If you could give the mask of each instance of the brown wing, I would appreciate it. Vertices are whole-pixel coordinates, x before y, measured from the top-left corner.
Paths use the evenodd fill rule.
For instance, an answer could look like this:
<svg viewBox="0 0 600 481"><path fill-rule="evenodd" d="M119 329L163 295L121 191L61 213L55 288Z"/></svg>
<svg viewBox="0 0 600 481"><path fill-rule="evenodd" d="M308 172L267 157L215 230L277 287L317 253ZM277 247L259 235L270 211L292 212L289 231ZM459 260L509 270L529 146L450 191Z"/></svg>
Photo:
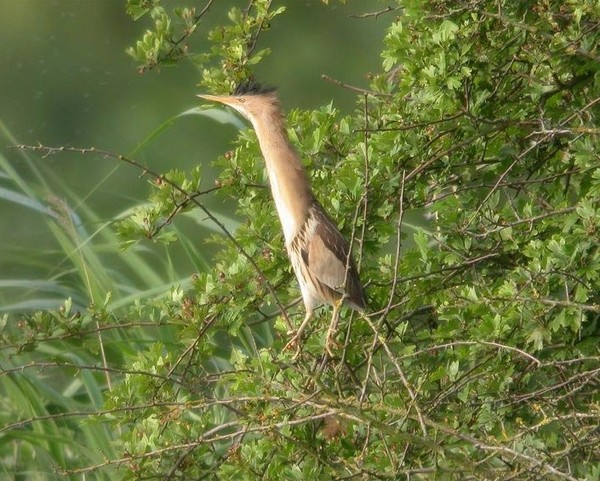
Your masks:
<svg viewBox="0 0 600 481"><path fill-rule="evenodd" d="M335 225L321 209L315 209L316 225L311 238L308 243L308 250L302 254L310 274L330 290L329 295L333 300L338 299L344 290L343 285L346 279L345 289L348 303L353 309L364 310L366 303L363 288L353 259L351 257L347 275L346 271L346 264L349 250L349 246Z"/></svg>

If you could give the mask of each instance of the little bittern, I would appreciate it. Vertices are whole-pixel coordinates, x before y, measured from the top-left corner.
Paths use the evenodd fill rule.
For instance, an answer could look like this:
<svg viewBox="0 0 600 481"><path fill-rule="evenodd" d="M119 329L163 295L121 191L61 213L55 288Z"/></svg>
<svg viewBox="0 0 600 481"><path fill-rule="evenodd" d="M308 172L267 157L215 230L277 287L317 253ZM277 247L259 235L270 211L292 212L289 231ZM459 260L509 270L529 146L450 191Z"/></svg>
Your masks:
<svg viewBox="0 0 600 481"><path fill-rule="evenodd" d="M363 289L355 263L350 254L350 246L314 196L300 158L288 139L278 98L274 89L263 87L256 83L247 82L240 85L233 95L224 96L208 95L198 95L203 99L218 102L231 107L252 123L265 161L273 198L283 230L288 255L299 283L306 312L305 318L288 346L297 343L315 308L324 303L334 306L334 314L327 338L327 350L334 334L339 305L344 301L353 309L361 311L365 308L366 302Z"/></svg>

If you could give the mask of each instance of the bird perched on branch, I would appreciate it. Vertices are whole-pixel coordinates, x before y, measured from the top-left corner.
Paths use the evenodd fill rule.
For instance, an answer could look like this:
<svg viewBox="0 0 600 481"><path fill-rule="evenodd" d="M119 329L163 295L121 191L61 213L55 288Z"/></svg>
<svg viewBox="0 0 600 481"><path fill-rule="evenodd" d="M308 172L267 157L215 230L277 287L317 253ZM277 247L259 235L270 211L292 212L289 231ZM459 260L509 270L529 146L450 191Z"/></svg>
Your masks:
<svg viewBox="0 0 600 481"><path fill-rule="evenodd" d="M366 302L364 292L355 263L350 253L350 246L313 194L309 181L298 154L289 142L279 101L275 89L252 82L245 82L238 87L233 95L198 95L203 99L227 105L250 121L256 133L265 162L275 206L282 226L287 251L301 290L306 315L295 335L285 348L297 344L316 307L325 303L334 306L334 316L327 335L326 347L330 354L340 306L344 301L352 308L359 311L365 310Z"/></svg>

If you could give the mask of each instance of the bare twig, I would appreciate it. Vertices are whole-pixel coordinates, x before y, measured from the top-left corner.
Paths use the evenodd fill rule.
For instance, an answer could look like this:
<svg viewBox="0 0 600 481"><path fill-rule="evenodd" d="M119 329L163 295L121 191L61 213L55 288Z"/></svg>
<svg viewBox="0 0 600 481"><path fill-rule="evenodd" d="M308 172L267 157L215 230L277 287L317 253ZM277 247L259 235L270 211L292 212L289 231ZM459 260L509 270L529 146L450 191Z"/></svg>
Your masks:
<svg viewBox="0 0 600 481"><path fill-rule="evenodd" d="M373 12L369 12L361 14L351 14L350 17L355 18L365 18L374 17L377 19L379 16L389 12L400 10L401 7L397 7L387 6L386 8L378 11Z"/></svg>
<svg viewBox="0 0 600 481"><path fill-rule="evenodd" d="M370 95L378 97L390 97L391 94L372 91L358 87L352 86L341 81L324 74L322 74L321 78L338 86L358 93Z"/></svg>

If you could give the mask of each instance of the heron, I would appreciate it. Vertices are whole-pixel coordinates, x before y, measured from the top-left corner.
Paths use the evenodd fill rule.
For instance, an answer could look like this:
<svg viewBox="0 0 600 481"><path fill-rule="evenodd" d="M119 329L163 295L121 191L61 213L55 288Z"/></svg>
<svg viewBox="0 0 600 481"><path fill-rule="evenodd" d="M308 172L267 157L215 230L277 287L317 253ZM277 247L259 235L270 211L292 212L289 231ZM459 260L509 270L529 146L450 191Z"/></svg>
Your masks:
<svg viewBox="0 0 600 481"><path fill-rule="evenodd" d="M223 104L230 107L250 122L256 134L266 166L272 196L282 229L288 256L299 285L305 310L305 317L292 338L285 347L299 346L302 335L316 308L324 304L332 305L334 310L325 345L327 351L331 356L336 332L340 306L344 303L354 310L363 312L366 306L366 298L356 265L351 253L350 245L314 195L300 157L288 138L283 114L275 87L261 85L254 81L247 81L240 84L232 95L197 95L202 99Z"/></svg>

